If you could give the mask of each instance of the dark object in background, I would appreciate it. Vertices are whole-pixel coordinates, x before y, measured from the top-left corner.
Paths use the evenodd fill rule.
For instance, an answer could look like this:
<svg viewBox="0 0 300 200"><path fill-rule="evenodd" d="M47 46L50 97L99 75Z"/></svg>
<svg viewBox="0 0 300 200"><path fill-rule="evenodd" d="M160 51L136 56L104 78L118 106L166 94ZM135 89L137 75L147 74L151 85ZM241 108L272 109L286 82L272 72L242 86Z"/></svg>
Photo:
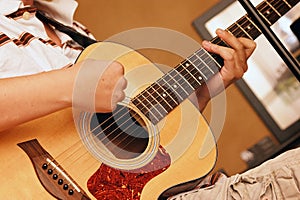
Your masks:
<svg viewBox="0 0 300 200"><path fill-rule="evenodd" d="M300 43L300 18L299 18L294 22L292 23L290 27L293 32L298 39Z"/></svg>

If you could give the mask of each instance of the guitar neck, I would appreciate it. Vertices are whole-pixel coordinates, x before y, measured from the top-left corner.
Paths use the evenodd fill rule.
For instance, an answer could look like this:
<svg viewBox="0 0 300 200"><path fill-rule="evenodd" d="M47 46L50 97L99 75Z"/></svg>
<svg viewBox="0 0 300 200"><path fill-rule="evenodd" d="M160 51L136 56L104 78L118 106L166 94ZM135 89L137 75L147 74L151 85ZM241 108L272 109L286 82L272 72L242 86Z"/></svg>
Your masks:
<svg viewBox="0 0 300 200"><path fill-rule="evenodd" d="M292 8L298 3L299 3L299 0L266 0L262 2L256 7L256 8L258 12L265 20L268 24L270 26L274 24L277 21ZM248 38L254 40L262 34L262 32L256 25L250 17L246 14L226 29L226 30L234 35L234 36L239 37L243 37ZM217 44L223 46L228 46L227 44L218 37L216 37L211 40L212 43ZM213 56L218 63L222 66L223 66L223 60L217 55L213 55Z"/></svg>
<svg viewBox="0 0 300 200"><path fill-rule="evenodd" d="M199 49L166 74L143 91L138 95L132 99L132 103L153 123L157 123L189 96L197 89L219 71L223 65L223 59L218 55L209 53L202 48ZM298 0L265 0L256 7L257 11L261 14L269 26L273 25L278 19L286 13L300 1ZM251 18L246 14L226 29L230 33L237 37L245 37L254 40L262 34L261 30L257 27ZM211 40L212 43L229 47L223 40L218 37L216 37Z"/></svg>

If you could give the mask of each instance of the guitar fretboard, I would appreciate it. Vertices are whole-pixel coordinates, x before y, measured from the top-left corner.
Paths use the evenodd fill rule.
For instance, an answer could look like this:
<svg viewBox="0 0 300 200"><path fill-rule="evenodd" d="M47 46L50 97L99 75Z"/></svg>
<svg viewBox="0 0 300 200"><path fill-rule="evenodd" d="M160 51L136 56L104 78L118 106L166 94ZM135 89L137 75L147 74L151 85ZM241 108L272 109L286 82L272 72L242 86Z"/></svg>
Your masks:
<svg viewBox="0 0 300 200"><path fill-rule="evenodd" d="M223 59L218 55L209 53L202 48L201 48L188 57L173 69L167 73L132 99L132 103L154 124L158 123L162 119L204 83L219 71L223 65ZM275 23L278 19L286 13L300 1L298 0L265 0L256 7L257 11L262 15L265 20L270 26ZM245 37L254 40L262 33L259 29L247 14L226 29L228 31L237 37ZM228 46L225 42L218 37L216 37L211 40L212 43L224 46Z"/></svg>

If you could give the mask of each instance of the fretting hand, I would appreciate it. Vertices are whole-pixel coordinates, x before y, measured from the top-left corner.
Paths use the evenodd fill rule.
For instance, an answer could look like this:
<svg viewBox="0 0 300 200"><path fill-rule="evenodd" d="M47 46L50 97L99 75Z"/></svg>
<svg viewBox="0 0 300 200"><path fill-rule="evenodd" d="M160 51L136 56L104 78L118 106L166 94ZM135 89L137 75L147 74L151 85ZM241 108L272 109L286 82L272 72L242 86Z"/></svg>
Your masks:
<svg viewBox="0 0 300 200"><path fill-rule="evenodd" d="M208 41L203 41L202 45L208 52L217 54L221 56L224 60L224 65L221 69L219 73L210 79L206 84L196 91L196 94L198 99L199 109L203 110L209 100L221 92L231 84L242 77L247 70L248 69L247 60L252 54L256 47L256 43L252 40L245 38L237 38L230 33L219 28L216 32L219 38L226 42L231 48L227 47L220 46L212 43Z"/></svg>

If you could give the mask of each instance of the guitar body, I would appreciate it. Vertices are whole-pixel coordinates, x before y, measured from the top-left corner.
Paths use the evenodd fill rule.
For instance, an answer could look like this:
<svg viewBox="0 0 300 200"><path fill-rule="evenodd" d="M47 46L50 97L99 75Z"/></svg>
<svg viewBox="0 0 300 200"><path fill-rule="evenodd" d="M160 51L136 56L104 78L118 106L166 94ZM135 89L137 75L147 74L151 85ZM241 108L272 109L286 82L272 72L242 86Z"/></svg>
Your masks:
<svg viewBox="0 0 300 200"><path fill-rule="evenodd" d="M201 49L197 51L165 75L147 59L135 51L124 46L107 42L93 44L85 49L77 61L88 59L116 60L124 65L128 86L126 90L126 95L130 101L127 107L133 106L133 118L137 123L142 118L147 126L137 129L152 135L147 138L148 144L155 144L153 148L144 144L146 152L142 152L136 157L127 157L129 162L143 156L151 151L154 156L146 162L141 159L143 165L131 169L114 169L99 160L97 154L102 148L93 153L97 145L92 148L85 142L90 133L92 139L97 138L101 132L95 134L90 127L89 118L79 112L74 112L70 109L64 110L0 133L0 177L1 181L0 192L0 199L49 199L59 196L54 192L47 192L45 188L49 191L56 191L63 192L61 187L54 184L45 184L45 181L54 181L42 174L44 178L36 176L35 172L44 173L48 172L33 168L27 156L17 145L21 146L33 162L37 160L48 162L48 166L58 166L64 169L59 171L60 175L67 174L65 180L76 181L80 188L83 188L89 197L81 198L68 197L59 199L95 199L94 195L99 199L139 199L144 200L161 199L165 196L181 191L192 189L201 177L205 176L213 167L216 160L217 152L213 135L205 120L201 115L198 110L187 98L192 92L191 88L196 89L204 82L217 73L222 65L222 59ZM269 1L264 1L256 7L271 25L300 1L299 0ZM244 16L227 30L240 37L257 38L261 33L248 17ZM156 99L157 104L165 102L165 106L160 107L167 115L158 112L162 117L153 115L152 111L159 110L156 106L149 107L141 105L149 109L148 115L144 112L135 112L140 105L134 102L140 100L144 104L153 100L151 87L154 82L153 87L160 89L160 92L155 91L160 98ZM120 158L114 153L105 151L109 157L115 157L123 164L128 163L123 154ZM160 169L156 169L161 166L156 164L157 159L161 154L168 162ZM113 185L114 182L118 182L119 178L110 176L112 171L122 177L121 184ZM180 94L179 91L186 92L185 98L175 99L180 95L174 96L170 94ZM220 39L216 37L211 42L215 44L224 45ZM100 187L109 185L116 186L109 188L105 191L96 190ZM121 198L113 195L117 192L125 194L127 190L128 195ZM145 174L145 170L149 165L160 173L149 170ZM47 152L38 147L36 140L31 139L37 139ZM138 99L143 96L145 90L150 98ZM170 80L168 87L164 87L164 81ZM42 155L37 159L33 159L31 155ZM132 188L137 188L135 184L139 185L139 191L133 191ZM29 146L28 140L33 141L35 145ZM96 144L102 147L106 140ZM148 176L143 182L140 177ZM105 197L98 194L102 192L106 193ZM127 143L130 149L136 147ZM105 144L114 143L113 139ZM169 95L171 101L165 101ZM47 156L55 158L55 160L50 160ZM185 81L185 86L179 83ZM41 152L31 152L35 149ZM138 178L132 178L134 173ZM134 145L139 146L139 141ZM104 176L105 182L101 182ZM130 176L129 180L123 180ZM29 154L28 149L32 150Z"/></svg>
<svg viewBox="0 0 300 200"><path fill-rule="evenodd" d="M3 199L22 199L26 200L33 199L56 199L47 192L40 182L28 157L17 145L18 143L37 138L46 150L57 156L71 144L77 142L79 138L75 128L71 109L67 109L36 120L30 122L0 133L0 157L1 161L0 170L1 175L0 198Z"/></svg>
<svg viewBox="0 0 300 200"><path fill-rule="evenodd" d="M101 164L94 156L90 155L82 144L81 139L75 125L78 121L74 123L71 109L67 109L19 126L0 134L0 158L3 162L0 166L2 183L0 189L0 197L14 199L51 199L51 195L47 193L40 183L33 169L27 156L16 144L36 138L40 143L62 166L85 191L92 200L94 196L88 192L87 181L97 170ZM159 143L165 150L171 160L170 166L166 170L145 183L142 189L140 199L157 199L166 190L176 185L198 179L206 175L213 167L216 160L217 152L213 135L205 120L197 109L189 100L185 100L156 125L159 136ZM126 90L126 96L132 98L150 84L160 78L163 74L160 70L147 59L135 51L121 45L106 42L93 44L83 51L78 61L91 58L93 59L116 60L124 65L126 77L128 81L128 86ZM80 152L84 152L84 156L79 156L65 164L69 156L63 156L76 147L80 148Z"/></svg>

